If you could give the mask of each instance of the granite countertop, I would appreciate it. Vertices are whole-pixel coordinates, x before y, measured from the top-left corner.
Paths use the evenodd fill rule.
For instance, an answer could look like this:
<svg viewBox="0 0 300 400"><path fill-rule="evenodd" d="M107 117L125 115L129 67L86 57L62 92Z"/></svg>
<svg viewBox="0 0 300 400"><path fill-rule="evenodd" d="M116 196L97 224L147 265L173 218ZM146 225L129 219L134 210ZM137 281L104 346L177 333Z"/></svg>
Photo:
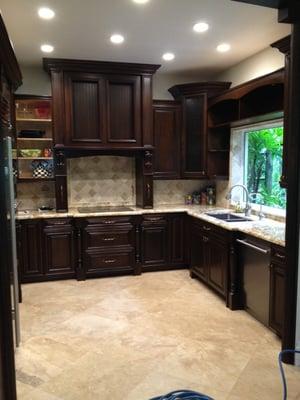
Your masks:
<svg viewBox="0 0 300 400"><path fill-rule="evenodd" d="M201 219L228 230L245 233L281 246L285 246L285 223L266 218L260 221L254 216L251 217L251 221L235 222L226 222L207 215L205 214L208 212L233 212L230 210L214 206L206 206L166 205L161 205L149 210L140 208L135 206L130 206L130 211L123 211L93 212L85 213L79 212L77 208L70 208L67 213L58 213L54 211L46 212L32 211L18 212L16 217L19 220L40 219L78 217L114 216L125 215L138 215L154 213L164 213L185 212L189 215Z"/></svg>

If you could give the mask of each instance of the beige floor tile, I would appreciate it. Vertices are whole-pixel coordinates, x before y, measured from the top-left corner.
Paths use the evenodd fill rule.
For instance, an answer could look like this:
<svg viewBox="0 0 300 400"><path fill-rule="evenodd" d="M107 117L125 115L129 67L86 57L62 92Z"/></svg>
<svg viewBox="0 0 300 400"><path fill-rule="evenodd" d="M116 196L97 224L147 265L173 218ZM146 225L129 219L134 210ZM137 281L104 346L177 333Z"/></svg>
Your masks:
<svg viewBox="0 0 300 400"><path fill-rule="evenodd" d="M182 388L189 388L206 393L216 400L271 400L281 399L281 385L277 363L277 356L280 349L280 342L275 335L243 311L232 312L226 308L223 300L196 280L190 279L188 271L182 270L112 278L88 280L82 283L73 280L27 285L23 285L23 303L21 307L23 345L16 353L19 400L146 400L153 396ZM300 400L300 370L292 367L286 367L291 399Z"/></svg>

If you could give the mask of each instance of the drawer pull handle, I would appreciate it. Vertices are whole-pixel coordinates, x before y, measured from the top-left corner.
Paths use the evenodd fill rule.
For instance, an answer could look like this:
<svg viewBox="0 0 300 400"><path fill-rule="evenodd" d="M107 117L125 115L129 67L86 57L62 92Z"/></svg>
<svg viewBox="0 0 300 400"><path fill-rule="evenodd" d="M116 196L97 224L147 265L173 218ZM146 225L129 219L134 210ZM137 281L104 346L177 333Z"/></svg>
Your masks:
<svg viewBox="0 0 300 400"><path fill-rule="evenodd" d="M275 253L275 257L279 258L283 260L285 259L285 256L279 253Z"/></svg>
<svg viewBox="0 0 300 400"><path fill-rule="evenodd" d="M208 226L203 226L203 229L206 231L211 231L211 228L207 227Z"/></svg>
<svg viewBox="0 0 300 400"><path fill-rule="evenodd" d="M161 221L163 219L159 217L155 218L147 218L148 221L153 222Z"/></svg>
<svg viewBox="0 0 300 400"><path fill-rule="evenodd" d="M108 241L106 242L113 241L115 240L115 237L111 237L109 238L103 238L103 241Z"/></svg>
<svg viewBox="0 0 300 400"><path fill-rule="evenodd" d="M116 222L112 220L107 220L103 222L106 224L113 224Z"/></svg>
<svg viewBox="0 0 300 400"><path fill-rule="evenodd" d="M116 262L118 260L114 259L108 259L103 261L107 264L112 264Z"/></svg>

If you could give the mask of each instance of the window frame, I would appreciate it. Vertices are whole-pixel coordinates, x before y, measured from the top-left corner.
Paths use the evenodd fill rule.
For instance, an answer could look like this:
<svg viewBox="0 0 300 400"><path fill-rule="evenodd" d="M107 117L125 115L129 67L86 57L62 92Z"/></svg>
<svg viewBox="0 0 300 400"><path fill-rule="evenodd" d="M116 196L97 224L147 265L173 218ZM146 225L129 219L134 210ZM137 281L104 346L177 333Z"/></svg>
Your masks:
<svg viewBox="0 0 300 400"><path fill-rule="evenodd" d="M260 130L273 128L284 127L284 122L283 118L277 118L277 119L239 126L231 129L231 141L230 148L231 146L230 167L230 187L237 184L245 185L247 181L247 174L246 159L248 156L246 149L248 137L247 133ZM264 211L274 215L285 216L286 211L285 208L280 208L268 206L263 204ZM240 197L242 205L245 205L246 200L244 191L240 191ZM261 205L259 204L251 202L252 210L259 211ZM233 206L236 204L235 197L237 196L233 196L230 205ZM237 174L238 169L242 169L242 173ZM240 155L235 153L240 149Z"/></svg>

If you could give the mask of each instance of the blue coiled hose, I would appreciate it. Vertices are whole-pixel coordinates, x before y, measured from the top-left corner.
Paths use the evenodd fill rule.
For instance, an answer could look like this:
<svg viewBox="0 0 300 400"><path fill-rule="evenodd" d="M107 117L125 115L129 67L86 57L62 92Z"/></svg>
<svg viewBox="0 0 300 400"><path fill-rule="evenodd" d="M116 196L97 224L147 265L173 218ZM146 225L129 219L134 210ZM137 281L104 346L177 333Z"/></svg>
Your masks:
<svg viewBox="0 0 300 400"><path fill-rule="evenodd" d="M182 399L189 400L213 400L212 398L200 393L194 391L188 390L178 390L162 396L156 397L150 400L178 400Z"/></svg>
<svg viewBox="0 0 300 400"><path fill-rule="evenodd" d="M280 371L282 379L283 387L283 400L287 400L287 386L286 379L283 367L282 358L283 355L286 354L300 354L300 351L298 350L284 350L282 351L281 351L278 358Z"/></svg>
<svg viewBox="0 0 300 400"><path fill-rule="evenodd" d="M178 390L165 395L156 397L151 399L152 400L179 400L183 399L188 400L213 400L212 398L208 396L194 391L188 390ZM300 350L284 350L280 352L279 357L279 366L283 384L283 400L287 400L287 385L284 371L282 363L282 356L289 353L292 354L300 354Z"/></svg>

